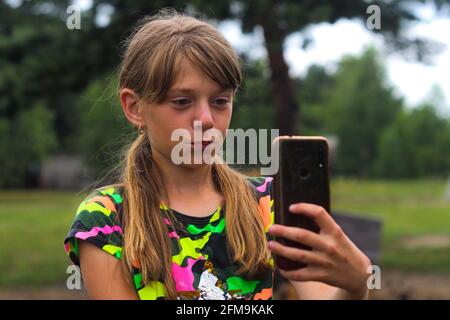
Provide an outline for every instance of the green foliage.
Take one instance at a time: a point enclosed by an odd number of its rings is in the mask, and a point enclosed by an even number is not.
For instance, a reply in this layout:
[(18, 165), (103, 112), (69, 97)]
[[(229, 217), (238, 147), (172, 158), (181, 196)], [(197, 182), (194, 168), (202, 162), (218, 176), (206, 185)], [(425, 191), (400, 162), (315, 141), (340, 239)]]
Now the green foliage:
[(76, 106), (79, 124), (77, 132), (71, 138), (76, 150), (85, 157), (86, 163), (92, 167), (98, 172), (102, 171), (116, 165), (120, 158), (122, 149), (136, 132), (124, 117), (117, 92), (117, 79), (113, 77), (111, 78), (102, 78), (95, 80), (83, 91), (78, 100)]
[(45, 158), (46, 155), (56, 147), (57, 143), (57, 139), (52, 129), (53, 123), (53, 119), (54, 117), (52, 112), (42, 104), (38, 104), (31, 109), (20, 113), (15, 126), (14, 139), (17, 141), (30, 142), (28, 143), (18, 144), (17, 149), (21, 155), (28, 154), (30, 158), (39, 161)]
[(44, 104), (38, 103), (30, 109), (20, 112), (12, 125), (8, 126), (8, 122), (2, 119), (0, 122), (0, 148), (1, 146), (0, 157), (1, 163), (0, 186), (10, 186), (17, 187), (22, 186), (27, 175), (36, 175), (41, 162), (57, 147), (58, 142), (53, 127), (54, 115)]
[(263, 128), (274, 128), (275, 124), (274, 119), (275, 111), (272, 104), (271, 97), (271, 88), (268, 76), (269, 69), (265, 61), (261, 60), (252, 62), (244, 60), (245, 61), (243, 69), (244, 77), (244, 81), (242, 87), (238, 93), (236, 99), (233, 104), (233, 117), (229, 128), (244, 128), (242, 129), (252, 128), (256, 129)]
[(303, 135), (323, 135), (326, 130), (327, 130), (324, 118), (328, 111), (328, 107), (326, 103), (331, 90), (335, 87), (335, 76), (326, 71), (324, 67), (317, 65), (313, 65), (308, 68), (306, 75), (303, 79), (297, 79), (296, 83), (297, 83), (298, 100), (302, 102), (301, 124), (300, 131)]
[(435, 110), (435, 101), (411, 111), (404, 106), (402, 100), (393, 95), (393, 89), (385, 84), (383, 65), (374, 49), (368, 49), (361, 57), (347, 57), (342, 59), (335, 74), (329, 74), (320, 66), (310, 67), (304, 79), (298, 80), (299, 86), (300, 98), (303, 103), (303, 134), (337, 135), (339, 141), (337, 156), (337, 173), (343, 175), (391, 178), (423, 177), (428, 176), (447, 176), (450, 171), (450, 154), (444, 151), (450, 149), (450, 123)]
[(410, 111), (406, 111), (399, 113), (395, 120), (385, 131), (381, 137), (379, 145), (380, 154), (377, 163), (377, 170), (379, 175), (394, 178), (436, 176), (445, 176), (449, 174), (450, 170), (450, 132), (450, 122), (438, 116), (433, 106), (428, 105), (424, 105)]
[(370, 176), (374, 174), (374, 162), (378, 156), (378, 141), (383, 131), (393, 120), (403, 105), (401, 100), (394, 96), (393, 89), (384, 83), (385, 79), (383, 68), (374, 49), (369, 49), (360, 57), (347, 57), (342, 60), (335, 77), (336, 86), (331, 90), (326, 103), (327, 112), (324, 116), (326, 124), (326, 130), (335, 135), (339, 138), (339, 143), (337, 157), (337, 169), (339, 173), (347, 175)]
[(13, 163), (9, 158), (9, 152), (10, 148), (9, 147), (10, 143), (9, 138), (9, 122), (5, 119), (0, 119), (0, 186), (4, 185), (6, 181), (6, 176), (9, 170), (9, 166)]

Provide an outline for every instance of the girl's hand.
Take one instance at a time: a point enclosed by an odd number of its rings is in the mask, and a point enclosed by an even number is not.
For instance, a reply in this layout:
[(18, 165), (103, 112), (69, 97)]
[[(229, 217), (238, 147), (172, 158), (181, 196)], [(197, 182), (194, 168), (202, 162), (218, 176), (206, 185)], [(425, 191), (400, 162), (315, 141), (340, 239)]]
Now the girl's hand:
[(371, 263), (368, 257), (362, 252), (357, 247), (345, 234), (341, 228), (332, 218), (324, 208), (313, 204), (303, 203), (297, 203), (290, 206), (290, 212), (297, 214), (303, 214), (315, 220), (320, 229), (320, 233), (318, 234), (305, 229), (274, 224), (270, 227), (269, 232), (273, 236), (287, 239), (301, 243), (312, 248), (312, 250), (304, 250), (285, 246), (276, 241), (269, 241), (269, 248), (275, 254), (289, 259), (307, 264), (304, 268), (293, 270), (279, 270), (282, 276), (292, 281), (317, 281), (346, 290), (350, 297), (366, 297), (368, 292), (367, 279), (370, 275), (366, 272)]

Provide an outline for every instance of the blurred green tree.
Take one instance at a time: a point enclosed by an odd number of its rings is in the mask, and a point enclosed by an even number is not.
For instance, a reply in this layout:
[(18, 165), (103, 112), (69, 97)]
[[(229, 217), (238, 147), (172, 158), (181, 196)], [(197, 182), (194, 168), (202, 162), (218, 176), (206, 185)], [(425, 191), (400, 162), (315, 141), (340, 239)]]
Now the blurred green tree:
[(269, 69), (265, 60), (252, 61), (243, 56), (243, 67), (244, 79), (242, 87), (239, 91), (233, 104), (233, 117), (229, 128), (241, 128), (245, 129), (252, 128), (256, 129), (271, 128), (275, 128), (275, 124), (274, 117), (275, 111), (272, 106), (270, 88)]
[(35, 185), (37, 181), (40, 164), (48, 154), (55, 150), (57, 143), (57, 139), (52, 125), (54, 113), (41, 103), (37, 103), (28, 110), (20, 112), (14, 122), (8, 122), (3, 119), (0, 120), (0, 159), (1, 163), (0, 184), (1, 187), (21, 187), (27, 179), (34, 180), (28, 184)]
[(379, 144), (379, 156), (376, 163), (377, 175), (387, 178), (407, 178), (428, 177), (432, 176), (437, 177), (447, 177), (450, 172), (450, 133), (450, 121), (439, 116), (434, 106), (425, 104), (412, 110), (405, 110), (399, 113), (392, 124), (383, 132)]
[(298, 101), (302, 101), (303, 106), (302, 113), (302, 134), (307, 135), (323, 135), (327, 131), (325, 118), (328, 111), (327, 104), (329, 94), (330, 96), (330, 91), (334, 89), (336, 85), (336, 79), (335, 75), (327, 71), (323, 66), (315, 65), (311, 65), (308, 69), (304, 78), (300, 78), (294, 79), (298, 88), (297, 91)]
[(369, 49), (360, 57), (346, 57), (340, 62), (335, 78), (336, 86), (331, 90), (326, 103), (327, 112), (324, 114), (326, 125), (325, 131), (336, 135), (340, 141), (337, 153), (337, 172), (345, 175), (368, 176), (373, 175), (373, 167), (378, 155), (378, 142), (384, 129), (390, 125), (398, 112), (403, 106), (403, 101), (395, 96), (393, 89), (385, 83), (385, 76), (383, 66), (374, 49)]
[(117, 81), (116, 77), (101, 77), (91, 82), (91, 83), (82, 93), (77, 101), (76, 109), (78, 117), (79, 129), (76, 135), (72, 137), (74, 146), (77, 151), (84, 156), (89, 166), (99, 172), (104, 169), (112, 167), (120, 158), (120, 151), (126, 145), (134, 130), (125, 118), (120, 105), (117, 93)]

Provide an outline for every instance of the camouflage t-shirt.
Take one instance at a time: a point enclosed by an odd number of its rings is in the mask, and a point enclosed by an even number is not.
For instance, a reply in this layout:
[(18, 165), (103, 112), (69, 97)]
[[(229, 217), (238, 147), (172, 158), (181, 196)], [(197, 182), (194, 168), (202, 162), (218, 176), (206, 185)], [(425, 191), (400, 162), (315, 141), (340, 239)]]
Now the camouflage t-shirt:
[[(162, 202), (160, 207), (162, 220), (168, 227), (172, 250), (172, 276), (175, 282), (178, 299), (243, 299), (266, 300), (272, 299), (273, 276), (273, 257), (270, 261), (272, 271), (256, 279), (247, 279), (236, 275), (237, 265), (233, 264), (228, 253), (225, 232), (225, 211), (219, 206), (214, 213), (206, 217), (193, 217), (171, 209), (179, 224), (173, 226), (166, 217), (165, 212), (170, 209)], [(66, 251), (73, 263), (79, 266), (79, 258), (78, 245), (80, 240), (85, 240), (119, 259), (122, 257), (123, 228), (120, 222), (122, 217), (122, 202), (123, 188), (119, 186), (109, 186), (97, 189), (83, 200), (78, 209), (67, 236), (64, 241)], [(270, 186), (272, 181), (271, 177), (248, 177), (251, 186), (255, 189), (256, 199), (268, 239), (271, 239), (267, 232), (274, 219), (273, 202), (270, 195)], [(131, 275), (135, 288), (140, 299), (165, 299), (165, 287), (161, 281), (153, 281), (145, 285), (142, 281), (142, 274), (136, 266)]]

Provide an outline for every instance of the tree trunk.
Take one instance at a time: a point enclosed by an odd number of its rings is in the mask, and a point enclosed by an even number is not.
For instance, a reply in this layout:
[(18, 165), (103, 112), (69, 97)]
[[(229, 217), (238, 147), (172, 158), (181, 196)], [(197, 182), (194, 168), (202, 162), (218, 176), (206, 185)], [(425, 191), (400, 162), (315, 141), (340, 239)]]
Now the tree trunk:
[(277, 25), (277, 19), (271, 19), (266, 17), (262, 22), (262, 26), (264, 31), (265, 42), (268, 53), (269, 63), (271, 71), (271, 82), (276, 112), (276, 126), (280, 131), (280, 135), (292, 135), (297, 134), (299, 127), (299, 121), (300, 107), (297, 101), (292, 80), (289, 75), (289, 70), (283, 55), (283, 43), (286, 36), (282, 29)]

